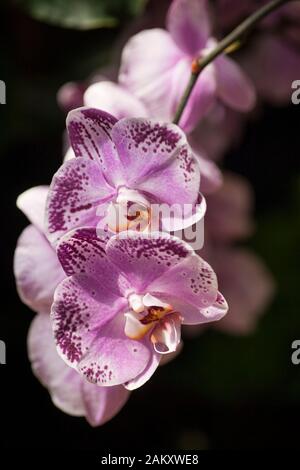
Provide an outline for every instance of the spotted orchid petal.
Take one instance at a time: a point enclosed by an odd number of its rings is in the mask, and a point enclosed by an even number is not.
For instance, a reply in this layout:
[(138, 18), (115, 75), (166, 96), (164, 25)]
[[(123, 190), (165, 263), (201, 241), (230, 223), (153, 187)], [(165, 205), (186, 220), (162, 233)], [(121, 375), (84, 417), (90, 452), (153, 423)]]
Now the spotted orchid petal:
[(111, 298), (109, 292), (113, 294), (112, 301), (115, 296), (122, 297), (120, 272), (109, 260), (106, 254), (106, 245), (112, 234), (108, 232), (103, 231), (92, 228), (81, 228), (68, 232), (61, 240), (57, 247), (57, 256), (67, 276), (78, 274), (84, 274), (92, 278), (104, 288), (108, 291), (108, 300)]
[(186, 139), (184, 134), (175, 124), (165, 124), (153, 120), (140, 118), (124, 118), (115, 125), (112, 131), (112, 137), (117, 149), (125, 171), (127, 171), (127, 176), (126, 181), (127, 185), (133, 189), (144, 179), (159, 171), (175, 158), (179, 151), (186, 143)]
[[(164, 168), (159, 169), (143, 179), (137, 186), (140, 190), (155, 196), (160, 202), (176, 207), (176, 204), (181, 207), (185, 204), (190, 205), (191, 211), (197, 201), (200, 183), (200, 169), (198, 163), (195, 159), (189, 147), (185, 144), (177, 153), (173, 160)], [(182, 220), (181, 225), (185, 222)]]
[[(172, 206), (172, 210), (176, 211), (175, 217), (179, 218), (182, 214), (182, 208), (184, 204), (189, 205), (190, 213), (185, 216), (190, 216), (197, 200), (200, 181), (200, 171), (199, 166), (190, 149), (182, 132), (178, 127), (171, 124), (164, 124), (149, 120), (137, 119), (125, 119), (118, 122), (112, 131), (112, 135), (124, 167), (128, 169), (127, 184), (150, 196), (152, 201)], [(182, 216), (179, 224), (181, 228), (186, 224)]]
[(218, 291), (217, 297), (215, 301), (212, 305), (205, 309), (201, 309), (201, 314), (204, 315), (207, 320), (207, 322), (213, 321), (217, 321), (223, 318), (227, 313), (229, 308), (226, 300), (222, 294)]
[[(46, 210), (47, 223), (49, 238), (53, 244), (56, 244), (63, 234), (72, 229), (82, 226), (96, 226), (98, 221), (106, 214), (107, 203), (115, 196), (115, 189), (109, 185), (105, 179), (100, 167), (97, 163), (84, 157), (70, 160), (64, 163), (54, 176), (49, 191)], [(100, 205), (101, 213), (99, 210)]]
[(122, 170), (120, 167), (120, 162), (113, 142), (111, 138), (112, 127), (116, 124), (117, 119), (111, 115), (103, 111), (93, 108), (84, 107), (73, 110), (69, 113), (67, 119), (67, 127), (70, 141), (76, 157), (80, 157), (89, 158), (99, 165), (102, 173), (109, 184), (115, 186), (122, 183)]
[(220, 292), (217, 292), (216, 298), (213, 304), (207, 307), (199, 308), (176, 295), (164, 294), (155, 294), (160, 296), (163, 300), (167, 301), (171, 304), (174, 311), (179, 312), (182, 319), (182, 324), (187, 325), (200, 325), (208, 323), (217, 321), (221, 319), (227, 314), (228, 310), (228, 306), (226, 301)]
[(108, 243), (106, 249), (107, 254), (112, 263), (121, 270), (135, 288), (137, 293), (146, 293), (148, 285), (163, 274), (169, 272), (171, 267), (178, 264), (190, 255), (190, 250), (187, 244), (176, 238), (160, 233), (142, 234), (138, 234), (134, 232), (128, 232), (111, 238)]
[(76, 274), (61, 282), (55, 292), (51, 313), (55, 340), (59, 354), (69, 366), (76, 368), (81, 360), (89, 351), (93, 342), (97, 336), (100, 329), (107, 323), (115, 317), (119, 311), (126, 308), (127, 302), (122, 298), (116, 295), (95, 279), (84, 274)]
[(111, 129), (118, 120), (105, 111), (101, 111), (95, 108), (81, 107), (71, 111), (68, 115), (66, 123), (70, 141), (76, 157), (86, 157), (99, 162), (103, 163), (105, 158), (98, 149), (101, 147), (113, 155), (115, 152), (112, 142), (111, 137)]
[[(208, 307), (214, 303), (217, 297), (217, 279), (215, 274), (210, 265), (192, 251), (190, 251), (188, 256), (179, 263), (160, 276), (155, 278), (148, 286), (149, 292), (156, 296), (158, 294), (163, 294), (163, 300), (168, 302), (174, 307), (172, 301), (168, 299), (168, 295), (176, 297), (187, 304), (192, 305), (199, 309)], [(184, 311), (180, 314), (185, 318)]]
[(83, 357), (78, 365), (78, 369), (85, 378), (92, 383), (103, 386), (113, 386), (125, 383), (135, 378), (145, 370), (149, 361), (151, 353), (149, 348), (141, 342), (129, 339), (124, 332), (124, 316), (123, 313), (114, 318), (110, 323), (99, 329), (94, 341), (89, 350)]

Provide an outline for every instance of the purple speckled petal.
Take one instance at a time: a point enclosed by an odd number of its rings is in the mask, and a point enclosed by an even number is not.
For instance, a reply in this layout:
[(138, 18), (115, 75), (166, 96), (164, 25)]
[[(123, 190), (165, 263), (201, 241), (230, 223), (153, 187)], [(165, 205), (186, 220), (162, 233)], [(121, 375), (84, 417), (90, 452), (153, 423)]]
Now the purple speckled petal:
[(256, 99), (256, 94), (254, 86), (251, 81), (239, 65), (229, 57), (225, 56), (219, 56), (215, 62), (217, 82), (217, 92), (220, 99), (230, 107), (239, 111), (243, 111), (245, 112), (250, 110), (254, 107)]
[(167, 302), (173, 307), (174, 311), (178, 312), (182, 318), (182, 323), (186, 325), (194, 325), (203, 324), (211, 322), (217, 321), (224, 317), (228, 310), (228, 306), (223, 296), (218, 292), (214, 303), (206, 308), (200, 308), (188, 302), (186, 298), (182, 299), (176, 292), (173, 296), (168, 294), (156, 294), (162, 301)]
[(139, 190), (155, 195), (156, 200), (170, 205), (175, 204), (184, 205), (185, 204), (195, 205), (197, 199), (200, 185), (200, 168), (198, 163), (195, 159), (188, 145), (183, 145), (171, 162), (167, 165), (156, 172), (151, 174), (138, 185)]
[(46, 201), (49, 189), (49, 186), (40, 186), (31, 188), (19, 195), (17, 202), (17, 207), (24, 213), (31, 223), (37, 227), (43, 233), (45, 229), (44, 223), (45, 219), (45, 213)]
[(103, 173), (110, 184), (115, 185), (122, 184), (122, 171), (120, 165), (120, 161), (114, 145), (111, 139), (111, 133), (113, 127), (118, 120), (106, 112), (93, 108), (83, 107), (70, 112), (67, 118), (67, 127), (71, 144), (76, 157), (84, 157), (93, 160), (100, 165)]
[(166, 124), (147, 119), (139, 118), (124, 118), (115, 125), (112, 131), (112, 136), (113, 140), (116, 145), (119, 155), (125, 169), (127, 184), (136, 189), (141, 181), (148, 178), (149, 176), (167, 166), (175, 157), (180, 150), (182, 146), (186, 144), (186, 139), (184, 134), (179, 127), (173, 124)]
[(124, 332), (125, 318), (122, 312), (111, 321), (97, 331), (97, 335), (87, 354), (83, 357), (78, 366), (78, 369), (88, 381), (101, 386), (112, 386), (126, 383), (139, 375), (146, 368), (150, 358), (150, 349), (141, 342), (129, 339)]
[(48, 390), (51, 396), (53, 403), (60, 409), (66, 413), (75, 416), (84, 416), (91, 426), (98, 426), (105, 423), (115, 415), (125, 403), (129, 396), (129, 392), (122, 386), (107, 388), (101, 387), (88, 383), (78, 372), (66, 365), (57, 353), (52, 333), (50, 317), (45, 315), (37, 315), (33, 321), (30, 328), (28, 338), (28, 352), (32, 367), (33, 373)]
[(59, 283), (64, 279), (65, 275), (60, 265), (55, 252), (44, 235), (34, 226), (30, 225), (23, 231), (18, 240), (14, 258), (14, 271), (18, 292), (22, 301), (35, 311), (49, 313), (53, 299), (55, 289)]
[(121, 119), (125, 117), (144, 117), (148, 115), (148, 111), (141, 101), (140, 101), (132, 94), (123, 87), (115, 83), (107, 81), (102, 81), (93, 84), (85, 91), (84, 100), (86, 106), (96, 107), (113, 114), (117, 119)]
[(128, 232), (117, 235), (111, 238), (107, 245), (106, 251), (109, 258), (125, 275), (137, 292), (144, 293), (148, 285), (158, 277), (169, 271), (172, 266), (176, 266), (181, 261), (190, 256), (191, 251), (188, 245), (177, 238), (171, 237), (166, 234), (154, 232), (150, 234), (138, 234), (135, 232)]
[(207, 320), (207, 322), (213, 321), (217, 321), (221, 319), (227, 314), (228, 308), (229, 308), (226, 300), (223, 295), (219, 292), (218, 291), (217, 297), (214, 303), (206, 309), (201, 309), (201, 314), (204, 315)]
[(160, 363), (162, 356), (161, 354), (157, 353), (154, 349), (152, 344), (148, 344), (151, 349), (151, 354), (150, 359), (146, 367), (142, 373), (135, 378), (131, 380), (124, 384), (124, 387), (128, 390), (134, 390), (144, 385), (152, 376), (156, 370)]
[(167, 27), (178, 47), (191, 56), (196, 55), (205, 45), (208, 39), (210, 32), (210, 25), (208, 15), (206, 0), (174, 0), (172, 3), (168, 13), (167, 22)]
[(92, 277), (109, 291), (113, 292), (116, 296), (122, 296), (120, 289), (120, 282), (122, 281), (120, 271), (111, 263), (106, 254), (106, 245), (112, 234), (111, 233), (92, 228), (81, 228), (69, 232), (62, 238), (57, 247), (57, 254), (63, 268), (67, 276), (83, 273)]
[(99, 329), (114, 317), (120, 309), (125, 309), (127, 306), (127, 301), (117, 296), (103, 285), (94, 279), (83, 274), (77, 274), (66, 279), (56, 288), (51, 314), (55, 339), (58, 351), (67, 364), (74, 368), (76, 368), (82, 357), (88, 353), (92, 343), (97, 336)]
[[(179, 263), (163, 274), (155, 279), (148, 287), (150, 293), (155, 296), (161, 294), (166, 295), (176, 296), (186, 303), (191, 304), (200, 309), (205, 308), (213, 304), (217, 297), (217, 292), (218, 286), (216, 276), (210, 265), (197, 255), (190, 251), (188, 256)], [(180, 312), (183, 316), (185, 312)]]
[(65, 162), (54, 176), (50, 188), (47, 203), (46, 215), (49, 238), (54, 245), (64, 233), (74, 228), (82, 226), (96, 226), (100, 219), (96, 212), (100, 205), (103, 205), (103, 216), (105, 212), (106, 203), (112, 199), (115, 193), (115, 189), (108, 185), (97, 163), (86, 158), (78, 158)]
[(130, 392), (121, 385), (112, 387), (100, 387), (89, 382), (84, 379), (78, 374), (82, 381), (82, 397), (85, 407), (86, 418), (91, 426), (98, 426), (104, 424), (115, 416), (125, 404), (129, 398)]

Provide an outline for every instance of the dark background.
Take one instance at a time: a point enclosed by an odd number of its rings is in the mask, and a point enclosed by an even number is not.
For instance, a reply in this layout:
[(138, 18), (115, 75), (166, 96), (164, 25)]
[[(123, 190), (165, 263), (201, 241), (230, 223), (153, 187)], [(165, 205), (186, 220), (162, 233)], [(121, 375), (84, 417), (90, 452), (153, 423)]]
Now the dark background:
[(7, 344), (7, 365), (0, 365), (0, 404), (1, 444), (8, 448), (47, 448), (104, 450), (125, 447), (133, 451), (165, 448), (182, 449), (231, 449), (294, 448), (299, 446), (300, 399), (300, 368), (291, 364), (291, 342), (300, 338), (299, 284), (299, 213), (300, 199), (299, 170), (299, 128), (300, 106), (291, 105), (285, 108), (264, 108), (258, 121), (250, 123), (239, 149), (227, 155), (224, 166), (247, 177), (254, 187), (256, 198), (257, 233), (248, 243), (266, 262), (276, 279), (277, 294), (268, 312), (262, 319), (255, 333), (247, 337), (234, 337), (208, 330), (199, 337), (186, 341), (184, 351), (176, 361), (160, 369), (142, 389), (136, 391), (120, 414), (103, 427), (93, 429), (83, 419), (68, 417), (53, 406), (47, 392), (32, 375), (26, 351), (26, 336), (33, 314), (19, 299), (16, 293), (12, 268), (13, 254), (17, 238), (28, 221), (14, 206), (17, 195), (32, 186), (49, 183), (62, 158), (62, 138), (65, 117), (56, 104), (56, 91), (68, 80), (82, 80), (97, 68), (108, 63), (112, 44), (126, 25), (111, 30), (77, 31), (50, 26), (34, 20), (16, 8), (0, 4), (0, 78), (7, 83), (7, 104), (0, 107), (0, 139), (1, 183), (3, 208), (1, 226), (1, 268), (2, 276), (1, 289), (0, 338)]

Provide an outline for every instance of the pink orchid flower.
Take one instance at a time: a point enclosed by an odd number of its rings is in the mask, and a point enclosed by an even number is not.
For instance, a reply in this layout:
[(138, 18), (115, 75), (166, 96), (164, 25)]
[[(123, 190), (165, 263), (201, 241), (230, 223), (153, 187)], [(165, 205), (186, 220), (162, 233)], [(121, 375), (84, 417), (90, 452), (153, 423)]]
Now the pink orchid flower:
[[(129, 40), (123, 51), (119, 78), (119, 82), (145, 104), (152, 116), (156, 116), (165, 120), (172, 120), (180, 100), (187, 86), (191, 73), (191, 68), (194, 60), (203, 56), (215, 46), (216, 42), (212, 35), (206, 0), (173, 0), (167, 16), (167, 30), (157, 28), (140, 32)], [(200, 75), (181, 118), (180, 125), (186, 132), (190, 132), (204, 115), (209, 111), (217, 97), (231, 108), (241, 111), (248, 111), (255, 105), (255, 91), (250, 81), (242, 70), (232, 59), (225, 55), (221, 55), (212, 63), (208, 65)]]
[[(152, 225), (153, 205), (164, 205), (172, 208), (174, 214), (162, 214), (161, 221), (165, 231), (174, 226), (178, 230), (189, 226), (203, 218), (206, 206), (204, 198), (199, 195), (200, 181), (200, 167), (189, 146), (183, 131), (177, 126), (143, 118), (125, 118), (118, 121), (112, 115), (93, 108), (80, 108), (70, 113), (67, 120), (68, 131), (75, 157), (65, 162), (54, 176), (50, 188), (47, 204), (47, 220), (48, 236), (52, 243), (56, 244), (60, 237), (69, 230), (86, 225), (101, 228), (107, 227), (114, 232), (133, 229), (138, 222), (145, 230)], [(136, 212), (130, 216), (127, 208), (133, 204)], [(117, 222), (115, 213), (119, 214)]]
[(104, 231), (101, 238), (94, 228), (74, 229), (63, 237), (57, 248), (58, 257), (68, 277), (56, 289), (52, 311), (53, 328), (58, 351), (67, 364), (75, 369), (84, 377), (93, 383), (104, 386), (112, 386), (123, 384), (130, 389), (134, 389), (144, 384), (152, 375), (158, 366), (163, 355), (175, 352), (180, 342), (180, 334), (181, 324), (200, 324), (218, 320), (226, 314), (228, 308), (225, 300), (218, 290), (216, 277), (211, 267), (201, 258), (194, 253), (186, 243), (174, 237), (162, 233), (140, 234), (133, 232), (122, 233), (111, 238)]

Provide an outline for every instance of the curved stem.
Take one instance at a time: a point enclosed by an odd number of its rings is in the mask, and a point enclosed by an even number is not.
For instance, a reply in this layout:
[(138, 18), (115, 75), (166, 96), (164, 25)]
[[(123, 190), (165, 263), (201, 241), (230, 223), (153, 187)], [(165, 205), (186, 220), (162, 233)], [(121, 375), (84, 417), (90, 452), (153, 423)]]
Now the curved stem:
[(230, 33), (218, 43), (216, 47), (203, 57), (193, 62), (192, 67), (192, 71), (190, 79), (186, 89), (181, 99), (173, 121), (176, 124), (178, 124), (196, 82), (200, 74), (207, 65), (209, 64), (226, 49), (237, 41), (247, 32), (261, 20), (276, 9), (289, 1), (297, 1), (295, 0), (271, 0), (270, 2), (262, 7), (247, 18)]

